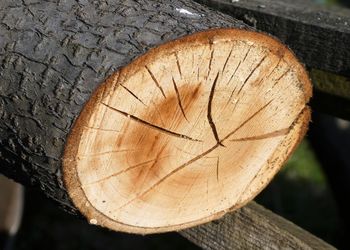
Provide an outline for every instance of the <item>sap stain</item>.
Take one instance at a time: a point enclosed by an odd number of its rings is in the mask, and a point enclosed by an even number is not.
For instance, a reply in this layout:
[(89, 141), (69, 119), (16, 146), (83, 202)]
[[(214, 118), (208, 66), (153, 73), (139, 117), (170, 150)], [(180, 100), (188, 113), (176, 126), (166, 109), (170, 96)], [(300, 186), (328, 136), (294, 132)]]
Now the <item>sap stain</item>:
[[(191, 119), (191, 111), (201, 92), (201, 84), (188, 84), (177, 87), (177, 93), (173, 92), (165, 98), (161, 98), (159, 102), (153, 104), (153, 108), (145, 109), (144, 113), (139, 114), (137, 118), (128, 119), (129, 125), (125, 126), (117, 141), (117, 148), (127, 148), (131, 150), (125, 155), (130, 166), (140, 165), (140, 167), (132, 169), (126, 173), (131, 183), (130, 190), (131, 193), (140, 192), (148, 188), (157, 181), (169, 171), (168, 166), (169, 158), (173, 154), (172, 149), (174, 149), (173, 142), (184, 141), (184, 143), (191, 141), (199, 141), (187, 134), (183, 134), (183, 127), (188, 124)], [(183, 105), (183, 109), (189, 121), (183, 115), (179, 103), (179, 99)]]

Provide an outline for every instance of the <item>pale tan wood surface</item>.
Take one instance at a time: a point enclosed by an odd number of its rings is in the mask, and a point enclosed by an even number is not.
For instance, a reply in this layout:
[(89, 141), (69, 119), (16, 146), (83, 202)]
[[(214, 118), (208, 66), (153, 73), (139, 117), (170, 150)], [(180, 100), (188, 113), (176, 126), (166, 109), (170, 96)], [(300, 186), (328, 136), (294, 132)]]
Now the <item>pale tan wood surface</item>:
[(233, 29), (218, 29), (194, 34), (162, 45), (148, 52), (114, 74), (98, 89), (84, 109), (74, 127), (66, 147), (63, 170), (67, 189), (74, 203), (90, 222), (117, 230), (138, 233), (150, 233), (177, 230), (206, 222), (219, 217), (229, 211), (240, 207), (250, 200), (267, 184), (282, 165), (305, 133), (309, 117), (308, 101), (311, 95), (311, 84), (305, 71), (291, 52), (283, 45), (269, 36), (255, 32)]

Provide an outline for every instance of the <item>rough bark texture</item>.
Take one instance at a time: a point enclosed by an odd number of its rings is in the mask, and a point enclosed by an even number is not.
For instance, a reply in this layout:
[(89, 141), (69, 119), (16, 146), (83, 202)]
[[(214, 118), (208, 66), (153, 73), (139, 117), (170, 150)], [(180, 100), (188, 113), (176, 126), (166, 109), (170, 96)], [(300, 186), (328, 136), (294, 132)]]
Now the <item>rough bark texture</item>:
[(247, 27), (242, 23), (232, 18), (186, 0), (164, 1), (144, 1), (132, 0), (120, 2), (116, 1), (53, 1), (49, 2), (25, 0), (21, 2), (5, 0), (0, 3), (0, 139), (0, 172), (22, 183), (29, 183), (40, 187), (50, 197), (57, 201), (71, 212), (78, 212), (72, 205), (64, 188), (61, 176), (61, 158), (68, 133), (77, 117), (94, 89), (111, 73), (152, 47), (187, 34), (215, 27)]

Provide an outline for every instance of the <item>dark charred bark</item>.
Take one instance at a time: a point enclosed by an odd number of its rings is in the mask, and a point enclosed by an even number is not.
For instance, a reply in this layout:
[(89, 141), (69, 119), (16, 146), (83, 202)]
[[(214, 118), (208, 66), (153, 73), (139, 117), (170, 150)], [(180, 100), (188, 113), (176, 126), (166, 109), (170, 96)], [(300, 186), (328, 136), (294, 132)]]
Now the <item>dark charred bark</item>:
[(39, 186), (48, 196), (57, 201), (68, 211), (78, 212), (71, 203), (63, 185), (61, 170), (61, 159), (67, 137), (77, 117), (93, 91), (106, 77), (119, 68), (127, 64), (133, 59), (155, 46), (187, 34), (216, 27), (232, 27), (245, 28), (244, 24), (230, 17), (187, 0), (163, 1), (144, 1), (140, 0), (116, 1), (38, 1), (24, 0), (20, 2), (5, 0), (0, 2), (0, 172), (21, 183)]

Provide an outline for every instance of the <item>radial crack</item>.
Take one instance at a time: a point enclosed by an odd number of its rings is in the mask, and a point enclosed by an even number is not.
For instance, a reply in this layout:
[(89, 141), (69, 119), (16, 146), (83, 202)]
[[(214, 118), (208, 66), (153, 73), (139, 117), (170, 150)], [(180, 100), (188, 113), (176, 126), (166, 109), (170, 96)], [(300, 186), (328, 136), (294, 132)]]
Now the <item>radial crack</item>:
[(126, 87), (124, 85), (120, 84), (123, 88), (135, 98), (141, 103), (145, 106), (147, 106), (139, 97)]
[(259, 82), (258, 85), (260, 85), (264, 80), (269, 79), (269, 78), (275, 71), (279, 65), (282, 59), (283, 58), (279, 58), (278, 62), (277, 63), (267, 76), (262, 77)]
[(182, 78), (182, 70), (181, 69), (179, 60), (178, 55), (176, 52), (175, 54), (177, 67), (181, 78)]
[(200, 62), (196, 65), (198, 66), (197, 69), (197, 79), (199, 82), (200, 65), (202, 64), (203, 60), (203, 56), (205, 51), (205, 47), (204, 47), (202, 52), (200, 56)]
[(212, 63), (214, 55), (214, 48), (211, 52), (211, 56), (210, 57), (208, 71), (207, 76), (208, 78), (210, 74), (212, 69)]
[(242, 61), (239, 61), (239, 62), (236, 67), (228, 82), (225, 84), (227, 85), (231, 82), (237, 71)]
[(222, 141), (226, 140), (227, 139), (235, 133), (246, 124), (257, 115), (268, 106), (272, 103), (273, 100), (271, 100), (255, 112), (247, 119), (242, 123), (238, 127), (223, 138)]
[(252, 76), (259, 66), (260, 66), (267, 56), (265, 55), (254, 68), (250, 73), (241, 86), (237, 93), (237, 95), (239, 95), (243, 88), (250, 78)]
[(153, 129), (155, 129), (163, 133), (165, 133), (169, 135), (184, 139), (187, 139), (193, 141), (201, 142), (201, 140), (196, 139), (189, 137), (189, 136), (174, 132), (161, 127), (150, 123), (139, 118), (126, 112), (119, 110), (104, 103), (102, 103), (102, 104), (110, 109), (111, 109), (126, 117), (131, 119), (132, 120), (140, 123), (144, 125)]
[(216, 126), (213, 120), (212, 115), (212, 102), (214, 95), (215, 89), (219, 75), (219, 71), (214, 81), (213, 82), (209, 97), (207, 112), (207, 115), (208, 121), (212, 130), (214, 137), (219, 145), (224, 146), (220, 141), (217, 131)]
[(288, 128), (286, 128), (278, 130), (264, 134), (255, 136), (247, 137), (232, 139), (229, 141), (248, 141), (259, 140), (276, 137), (280, 136), (285, 135), (289, 132), (290, 128), (289, 126)]
[(140, 188), (142, 188), (144, 185), (147, 178), (150, 173), (150, 172), (157, 164), (160, 159), (165, 158), (163, 157), (159, 157), (162, 153), (166, 147), (167, 145), (168, 144), (164, 144), (162, 147), (157, 153), (155, 160), (151, 166), (147, 169), (147, 172), (142, 184)]
[(229, 53), (229, 55), (228, 55), (223, 67), (222, 72), (224, 72), (226, 68), (228, 62), (231, 56), (233, 49), (234, 45), (233, 44)]
[(145, 67), (147, 71), (150, 75), (156, 85), (161, 92), (164, 98), (166, 98), (166, 96), (160, 84), (150, 69), (146, 66)]
[(172, 80), (175, 92), (177, 97), (178, 103), (178, 104), (183, 115), (186, 120), (187, 121), (188, 121), (187, 117), (186, 117), (184, 109), (182, 104), (180, 95), (178, 90), (177, 85), (173, 77)]
[(87, 155), (78, 155), (75, 157), (80, 158), (88, 158), (97, 157), (108, 154), (122, 153), (127, 152), (134, 151), (136, 150), (128, 149), (123, 149), (119, 150), (113, 150), (102, 152), (95, 153), (93, 154), (91, 153)]
[[(115, 177), (119, 175), (123, 174), (131, 170), (142, 166), (146, 164), (148, 164), (155, 161), (159, 160), (161, 158), (157, 158), (155, 159), (154, 159), (142, 162), (134, 165), (122, 170), (108, 176), (104, 177), (100, 179), (83, 185), (84, 186), (92, 185), (100, 182), (105, 181), (113, 177)], [(169, 157), (167, 156), (163, 157), (162, 158), (164, 158)]]
[[(254, 181), (259, 175), (262, 169), (260, 169), (260, 171), (258, 171), (246, 186), (242, 193), (241, 194), (238, 198), (238, 199), (236, 200), (241, 201), (242, 196), (246, 193), (246, 191)], [(306, 109), (309, 107), (305, 106), (304, 107), (299, 113), (297, 116), (297, 117), (290, 126), (289, 129), (290, 130), (292, 130), (294, 126), (298, 123), (300, 116), (301, 115), (302, 115), (305, 110)]]
[(118, 208), (118, 210), (130, 204), (137, 199), (146, 195), (147, 194), (162, 183), (171, 176), (179, 171), (183, 169), (187, 166), (200, 159), (211, 152), (219, 146), (219, 144), (217, 144), (207, 150), (201, 154), (200, 154), (183, 164), (173, 170), (161, 178), (155, 183), (153, 185), (142, 192), (139, 193), (133, 198), (123, 205)]
[(108, 129), (96, 127), (93, 127), (85, 125), (83, 126), (86, 127), (86, 128), (96, 130), (110, 132), (117, 132), (117, 133), (121, 132), (120, 130)]
[(242, 61), (243, 63), (245, 61), (252, 47), (252, 44), (247, 51)]
[[(133, 198), (123, 205), (118, 208), (118, 210), (130, 204), (137, 199), (144, 196), (150, 192), (155, 188), (158, 186), (171, 176), (176, 173), (183, 169), (187, 166), (193, 163), (202, 158), (213, 151), (214, 150), (221, 144), (218, 143), (213, 146), (207, 150), (193, 158), (185, 163), (174, 169), (160, 179), (150, 187), (144, 191), (139, 193)], [(221, 141), (222, 142), (227, 139), (240, 129), (259, 113), (265, 109), (273, 100), (271, 100), (266, 104), (255, 112), (247, 119), (243, 122), (235, 129), (230, 133), (225, 136)]]
[(224, 110), (229, 103), (230, 103), (234, 93), (237, 87), (237, 84), (233, 89), (229, 98), (226, 104)]
[(263, 62), (266, 58), (268, 56), (266, 55), (265, 55), (254, 68), (250, 73), (246, 79), (245, 78), (244, 84), (247, 82), (257, 69)]
[(291, 68), (289, 68), (277, 79), (276, 80), (272, 87), (273, 89), (283, 77), (290, 72)]
[(153, 102), (155, 101), (151, 100), (152, 104), (154, 105), (155, 111), (156, 111), (163, 126), (165, 126), (165, 123), (161, 115), (161, 112), (160, 112), (157, 104)]

